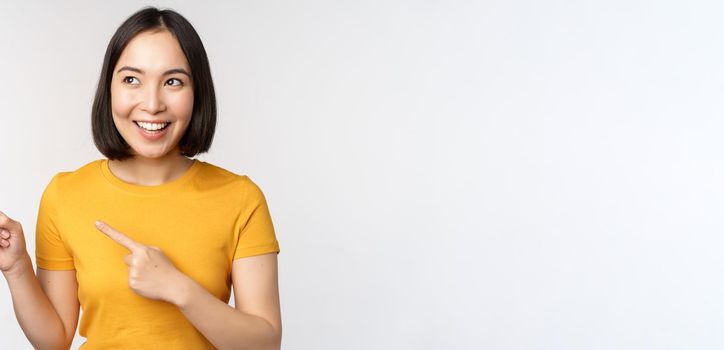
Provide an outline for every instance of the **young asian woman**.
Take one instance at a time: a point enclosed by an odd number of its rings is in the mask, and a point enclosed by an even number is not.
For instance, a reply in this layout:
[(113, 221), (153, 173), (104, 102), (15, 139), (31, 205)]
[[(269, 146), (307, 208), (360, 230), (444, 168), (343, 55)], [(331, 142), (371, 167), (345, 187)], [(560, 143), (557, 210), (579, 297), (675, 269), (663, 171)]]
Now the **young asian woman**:
[[(40, 203), (36, 228), (36, 277), (26, 246), (21, 224), (0, 212), (0, 268), (10, 288), (16, 317), (28, 340), (38, 349), (69, 349), (78, 325), (79, 309), (83, 310), (79, 333), (87, 340), (79, 347), (84, 350), (119, 348), (198, 349), (279, 349), (282, 335), (277, 270), (279, 247), (266, 200), (260, 188), (248, 177), (191, 157), (209, 151), (216, 125), (216, 102), (207, 55), (197, 32), (185, 18), (173, 11), (147, 7), (130, 16), (117, 30), (108, 44), (92, 109), (92, 125), (94, 144), (106, 158), (95, 160), (75, 170), (57, 173), (45, 188)], [(233, 285), (235, 307), (227, 305)]]

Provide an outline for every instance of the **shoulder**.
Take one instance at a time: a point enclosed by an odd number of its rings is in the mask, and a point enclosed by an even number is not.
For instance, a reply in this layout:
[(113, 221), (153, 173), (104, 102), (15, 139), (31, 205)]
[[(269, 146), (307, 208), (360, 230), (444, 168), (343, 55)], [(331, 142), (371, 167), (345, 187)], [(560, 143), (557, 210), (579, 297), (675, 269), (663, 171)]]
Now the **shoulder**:
[(229, 186), (240, 192), (254, 195), (261, 192), (259, 187), (248, 175), (239, 173), (211, 163), (202, 161), (199, 160), (201, 168), (197, 177), (197, 181), (204, 183), (204, 186), (217, 187), (225, 187)]
[(61, 171), (54, 174), (46, 184), (45, 188), (42, 192), (41, 203), (52, 203), (64, 197), (60, 193), (68, 193), (68, 189), (73, 191), (79, 188), (87, 187), (89, 184), (91, 179), (98, 176), (100, 163), (103, 159), (99, 159), (84, 164), (74, 170), (66, 171)]
[(50, 187), (57, 187), (62, 185), (62, 187), (73, 186), (81, 186), (88, 183), (91, 179), (98, 178), (100, 174), (100, 168), (101, 164), (104, 159), (97, 159), (86, 163), (78, 167), (74, 170), (69, 170), (57, 172), (50, 180), (47, 186)]

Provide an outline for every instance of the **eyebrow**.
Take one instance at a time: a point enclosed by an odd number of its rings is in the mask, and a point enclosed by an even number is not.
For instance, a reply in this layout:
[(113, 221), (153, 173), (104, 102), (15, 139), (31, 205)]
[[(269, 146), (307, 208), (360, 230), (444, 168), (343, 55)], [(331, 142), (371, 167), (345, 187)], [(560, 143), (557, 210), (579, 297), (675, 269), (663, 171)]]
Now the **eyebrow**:
[[(191, 78), (191, 75), (185, 69), (181, 68), (174, 68), (168, 70), (162, 74), (162, 76), (171, 75), (169, 74), (179, 73), (184, 74)], [(136, 72), (141, 74), (145, 74), (146, 73), (142, 70), (138, 68), (127, 66), (123, 66), (116, 72), (118, 73), (125, 70)]]

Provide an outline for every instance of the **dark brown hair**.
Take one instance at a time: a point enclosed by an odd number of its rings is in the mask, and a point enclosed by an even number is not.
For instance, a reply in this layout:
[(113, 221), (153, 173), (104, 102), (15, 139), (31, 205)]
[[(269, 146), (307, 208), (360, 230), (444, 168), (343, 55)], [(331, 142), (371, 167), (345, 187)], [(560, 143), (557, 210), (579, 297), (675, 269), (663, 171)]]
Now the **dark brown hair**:
[(132, 157), (129, 146), (118, 131), (112, 118), (110, 89), (114, 68), (123, 50), (131, 39), (142, 32), (156, 30), (167, 30), (177, 39), (190, 67), (194, 89), (194, 98), (192, 118), (184, 134), (179, 141), (179, 147), (182, 155), (189, 157), (209, 151), (213, 138), (216, 124), (216, 98), (207, 55), (200, 38), (191, 24), (181, 15), (170, 9), (160, 10), (154, 7), (145, 7), (132, 15), (123, 22), (112, 37), (107, 47), (91, 112), (93, 140), (100, 152), (110, 159), (121, 160)]

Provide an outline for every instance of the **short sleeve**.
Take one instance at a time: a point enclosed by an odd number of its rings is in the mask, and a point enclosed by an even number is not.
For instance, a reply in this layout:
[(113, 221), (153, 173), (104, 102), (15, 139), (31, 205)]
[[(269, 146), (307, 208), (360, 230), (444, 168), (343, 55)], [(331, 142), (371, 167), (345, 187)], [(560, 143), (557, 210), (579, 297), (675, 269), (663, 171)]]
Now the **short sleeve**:
[(243, 195), (241, 212), (239, 218), (239, 234), (238, 239), (233, 257), (234, 260), (240, 258), (276, 252), (278, 254), (280, 250), (266, 200), (264, 195), (261, 190), (252, 180), (245, 176), (242, 193)]
[(40, 202), (36, 226), (35, 252), (36, 258), (36, 263), (39, 268), (50, 270), (71, 270), (75, 269), (73, 258), (66, 248), (62, 239), (58, 223), (58, 197), (57, 182), (58, 174), (51, 179), (43, 193)]

